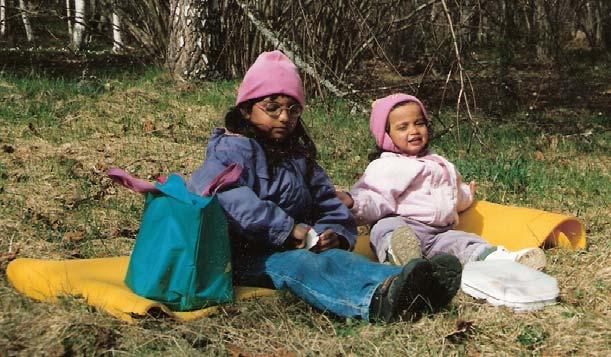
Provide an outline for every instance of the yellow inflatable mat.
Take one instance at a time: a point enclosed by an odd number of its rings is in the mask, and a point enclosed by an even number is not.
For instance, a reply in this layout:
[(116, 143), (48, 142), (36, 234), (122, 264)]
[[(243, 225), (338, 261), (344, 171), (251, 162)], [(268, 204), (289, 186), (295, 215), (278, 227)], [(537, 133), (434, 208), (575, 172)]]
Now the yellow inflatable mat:
[[(123, 283), (130, 257), (114, 257), (108, 258), (55, 261), (23, 258), (12, 261), (7, 268), (7, 277), (11, 284), (20, 292), (36, 300), (54, 302), (60, 296), (82, 297), (86, 303), (127, 322), (133, 322), (136, 317), (150, 314), (161, 313), (179, 320), (187, 321), (208, 315), (216, 311), (218, 307), (212, 307), (190, 312), (173, 312), (160, 303), (137, 296)], [(503, 245), (511, 250), (541, 246), (558, 246), (569, 249), (584, 248), (586, 243), (584, 229), (581, 223), (573, 217), (531, 209), (505, 206), (479, 201), (461, 215), (461, 222), (457, 228), (478, 234), (495, 245)], [(236, 300), (273, 295), (275, 290), (249, 287), (235, 287)], [(370, 250), (368, 236), (360, 236), (354, 251), (372, 259), (376, 258)]]
[(460, 221), (455, 229), (470, 232), (479, 235), (493, 245), (502, 245), (509, 250), (513, 251), (525, 248), (536, 247), (557, 247), (573, 250), (586, 248), (586, 239), (584, 225), (574, 217), (528, 208), (509, 206), (482, 201), (476, 201), (471, 207), (460, 215)]
[[(112, 257), (110, 258), (66, 260), (58, 261), (22, 258), (15, 260), (8, 265), (7, 272), (8, 280), (18, 291), (36, 300), (54, 302), (61, 296), (82, 297), (86, 303), (99, 309), (103, 310), (120, 319), (129, 322), (133, 322), (135, 317), (161, 313), (179, 320), (186, 321), (209, 315), (217, 310), (217, 306), (189, 312), (173, 312), (163, 304), (143, 298), (133, 293), (123, 282), (128, 267), (129, 257)], [(236, 300), (241, 300), (256, 297), (273, 295), (276, 291), (269, 289), (246, 287), (236, 287), (234, 291)]]

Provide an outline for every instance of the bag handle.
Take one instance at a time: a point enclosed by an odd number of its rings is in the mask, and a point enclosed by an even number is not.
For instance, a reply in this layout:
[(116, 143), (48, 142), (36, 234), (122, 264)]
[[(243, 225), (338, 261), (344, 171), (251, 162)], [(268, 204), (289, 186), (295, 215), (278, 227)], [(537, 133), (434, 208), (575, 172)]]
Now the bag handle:
[[(107, 172), (107, 176), (117, 183), (137, 193), (159, 193), (162, 191), (152, 183), (142, 179), (135, 178), (122, 169), (116, 168), (110, 168)], [(201, 196), (211, 196), (223, 189), (236, 183), (241, 175), (244, 168), (240, 164), (233, 163), (220, 172), (201, 192)], [(161, 183), (164, 184), (167, 178), (163, 177)]]
[(107, 172), (107, 176), (115, 182), (137, 193), (159, 193), (160, 191), (154, 184), (145, 180), (135, 178), (122, 169), (116, 168), (110, 168)]
[(219, 191), (236, 183), (242, 174), (243, 168), (240, 164), (233, 163), (220, 172), (202, 191), (201, 194), (203, 196), (211, 196), (215, 194)]

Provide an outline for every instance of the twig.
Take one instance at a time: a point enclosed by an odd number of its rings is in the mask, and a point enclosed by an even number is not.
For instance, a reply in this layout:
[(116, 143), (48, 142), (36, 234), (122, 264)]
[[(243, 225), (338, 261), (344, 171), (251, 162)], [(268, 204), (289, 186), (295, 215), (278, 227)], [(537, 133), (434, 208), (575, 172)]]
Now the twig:
[[(400, 76), (401, 74), (391, 61), (382, 45), (380, 43), (374, 31), (367, 24), (361, 12), (350, 2), (349, 3), (353, 10), (361, 19), (363, 24), (367, 29), (371, 33), (372, 33), (371, 37), (378, 47), (382, 55), (385, 59), (387, 63), (393, 70), (396, 74)], [(409, 86), (413, 93), (414, 89), (410, 84)]]
[[(392, 31), (388, 31), (379, 38), (380, 35), (373, 31), (370, 31), (371, 35), (367, 40), (362, 43), (352, 55), (345, 66), (346, 70), (352, 66), (354, 62), (362, 52), (366, 49), (371, 46), (374, 41), (379, 44), (379, 40), (386, 38), (390, 35), (404, 30), (414, 25), (411, 23), (408, 24)], [(406, 16), (400, 19), (394, 20), (390, 23), (390, 25), (411, 20), (411, 18), (427, 7), (436, 2), (438, 0), (432, 0), (427, 3), (421, 5), (416, 8), (413, 12)]]
[[(441, 118), (441, 109), (443, 105), (449, 81), (450, 81), (451, 75), (453, 71), (454, 64), (453, 62), (450, 66), (442, 91), (442, 93), (440, 103), (438, 110), (438, 118)], [(445, 128), (445, 123), (441, 122), (444, 126)]]
[[(244, 1), (237, 0), (236, 2), (244, 12), (246, 16), (262, 35), (266, 39), (275, 47), (283, 51), (288, 57), (292, 59), (296, 66), (320, 82), (321, 85), (338, 97), (346, 97), (349, 91), (341, 90), (338, 85), (346, 88), (350, 86), (343, 82), (338, 83), (337, 85), (322, 77), (313, 64), (315, 61), (310, 58), (303, 59), (296, 51), (297, 46), (288, 40), (282, 40), (261, 20), (256, 17), (254, 13)], [(353, 106), (360, 110), (365, 110), (365, 108), (357, 102), (351, 101)]]
[[(298, 1), (298, 2), (304, 22), (305, 26), (304, 25), (305, 33), (306, 35), (309, 40), (309, 41), (313, 43), (313, 37), (311, 34), (311, 30), (310, 28), (308, 19), (303, 5), (301, 0)], [(316, 83), (317, 89), (322, 99), (324, 100), (324, 94), (320, 86), (320, 81), (317, 80)]]
[[(463, 99), (469, 120), (479, 142), (482, 146), (486, 146), (481, 139), (477, 122), (475, 121), (471, 112), (469, 101), (465, 92), (464, 70), (462, 64), (460, 53), (452, 19), (445, 0), (441, 0), (442, 5), (449, 25), (449, 29), (452, 37), (453, 46), (456, 58), (460, 81), (460, 89), (457, 97), (456, 110), (456, 119), (458, 124), (461, 103)], [(457, 124), (457, 128), (459, 131), (459, 127)]]

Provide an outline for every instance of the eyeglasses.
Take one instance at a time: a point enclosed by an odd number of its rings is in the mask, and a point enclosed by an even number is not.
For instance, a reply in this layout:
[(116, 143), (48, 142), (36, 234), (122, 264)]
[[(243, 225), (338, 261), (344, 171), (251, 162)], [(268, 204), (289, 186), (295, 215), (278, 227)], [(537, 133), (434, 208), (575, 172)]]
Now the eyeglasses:
[(275, 119), (279, 118), (283, 110), (287, 110), (288, 115), (290, 119), (295, 119), (300, 117), (303, 111), (302, 107), (298, 104), (294, 104), (289, 107), (283, 106), (275, 102), (268, 101), (270, 102), (265, 102), (255, 104), (268, 115)]

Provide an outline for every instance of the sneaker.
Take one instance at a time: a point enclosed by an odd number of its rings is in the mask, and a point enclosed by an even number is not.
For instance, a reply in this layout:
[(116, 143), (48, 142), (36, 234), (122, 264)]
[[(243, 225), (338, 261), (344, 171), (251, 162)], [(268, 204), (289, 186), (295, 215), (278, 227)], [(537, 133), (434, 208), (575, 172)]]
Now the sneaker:
[(413, 259), (420, 258), (422, 257), (420, 243), (410, 226), (405, 226), (395, 229), (392, 233), (390, 239), (390, 245), (387, 254), (389, 262), (394, 265), (403, 266), (405, 265)]
[(536, 270), (542, 270), (546, 265), (546, 259), (544, 251), (539, 248), (528, 248), (513, 252), (508, 251), (502, 246), (498, 246), (496, 250), (488, 255), (484, 260), (486, 261), (493, 260), (505, 260), (514, 261)]
[(387, 322), (392, 322), (397, 320), (401, 317), (410, 319), (415, 317), (427, 308), (431, 295), (431, 282), (433, 279), (433, 266), (431, 262), (423, 259), (414, 259), (404, 266), (400, 274), (387, 278), (376, 290), (372, 298), (370, 308), (370, 320), (375, 321)]
[(433, 312), (438, 311), (444, 308), (449, 304), (460, 288), (462, 272), (462, 266), (459, 260), (454, 256), (443, 253), (432, 257), (430, 260), (433, 266), (433, 279), (431, 283), (431, 288), (432, 294), (430, 304), (431, 309)]

